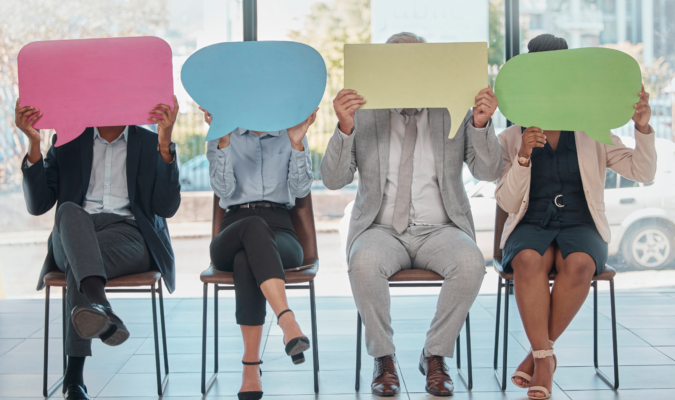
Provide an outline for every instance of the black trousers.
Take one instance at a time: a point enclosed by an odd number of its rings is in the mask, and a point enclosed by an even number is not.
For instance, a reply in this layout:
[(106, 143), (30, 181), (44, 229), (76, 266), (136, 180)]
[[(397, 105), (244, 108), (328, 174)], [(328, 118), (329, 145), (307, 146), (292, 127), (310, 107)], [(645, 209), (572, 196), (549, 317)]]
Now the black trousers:
[(277, 278), (285, 281), (284, 269), (299, 267), (304, 259), (303, 251), (294, 230), (288, 209), (280, 208), (257, 208), (255, 209), (239, 209), (227, 212), (223, 219), (220, 232), (213, 240), (210, 246), (211, 261), (216, 269), (233, 273), (236, 303), (236, 322), (241, 325), (257, 326), (264, 324), (266, 313), (266, 300), (259, 286), (268, 279)]
[[(66, 274), (67, 285), (66, 310), (71, 311), (74, 307), (90, 303), (80, 291), (80, 284), (83, 279), (97, 275), (105, 280), (150, 271), (152, 266), (151, 259), (144, 239), (134, 220), (110, 213), (90, 214), (77, 204), (67, 201), (58, 208), (52, 233), (52, 243), (55, 260), (59, 269)], [(91, 356), (91, 340), (81, 338), (76, 332), (69, 318), (66, 330), (66, 355), (80, 357)]]

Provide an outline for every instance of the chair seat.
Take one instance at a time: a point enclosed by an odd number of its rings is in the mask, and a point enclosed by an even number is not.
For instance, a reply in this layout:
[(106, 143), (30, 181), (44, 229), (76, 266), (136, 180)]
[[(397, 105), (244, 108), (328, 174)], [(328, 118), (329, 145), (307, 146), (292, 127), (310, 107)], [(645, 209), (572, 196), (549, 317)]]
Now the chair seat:
[[(208, 269), (202, 272), (199, 279), (204, 283), (228, 285), (234, 285), (233, 273), (217, 270), (211, 264)], [(316, 260), (311, 268), (299, 271), (286, 271), (285, 275), (286, 279), (286, 284), (291, 284), (306, 283), (311, 281), (315, 278), (318, 271), (318, 260)], [(308, 263), (307, 265), (312, 265)]]
[(435, 272), (426, 270), (416, 269), (409, 269), (400, 271), (393, 275), (389, 278), (389, 282), (398, 282), (421, 281), (442, 281), (445, 279), (443, 277)]
[[(605, 265), (604, 271), (600, 274), (593, 277), (592, 281), (609, 281), (613, 279), (616, 274), (616, 270), (609, 265)], [(503, 268), (500, 261), (494, 260), (493, 262), (495, 271), (499, 274), (502, 279), (513, 281), (513, 273), (511, 272), (507, 273), (502, 270)], [(557, 271), (553, 270), (549, 274), (549, 280), (554, 280), (557, 274)]]
[[(150, 271), (142, 273), (136, 274), (121, 277), (108, 280), (106, 287), (126, 287), (151, 286), (157, 283), (162, 276), (159, 271)], [(59, 287), (67, 287), (66, 278), (63, 272), (54, 271), (46, 274), (44, 278), (44, 282), (46, 286)]]

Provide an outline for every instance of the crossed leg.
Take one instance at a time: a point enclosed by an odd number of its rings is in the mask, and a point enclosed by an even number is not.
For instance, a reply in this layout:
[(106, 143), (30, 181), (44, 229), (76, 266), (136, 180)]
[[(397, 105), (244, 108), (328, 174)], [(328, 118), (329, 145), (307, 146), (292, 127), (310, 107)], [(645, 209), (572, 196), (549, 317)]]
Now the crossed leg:
[[(533, 250), (523, 250), (513, 259), (515, 296), (528, 339), (535, 350), (549, 350), (548, 340), (556, 341), (568, 326), (583, 304), (588, 294), (591, 281), (596, 269), (595, 262), (588, 254), (580, 252), (571, 253), (564, 259), (558, 247), (550, 246), (543, 256)], [(550, 390), (552, 386), (552, 377), (556, 362), (553, 358), (535, 359), (528, 355), (517, 369), (533, 376), (530, 383), (521, 378), (516, 377), (520, 384), (527, 386), (543, 386)], [(553, 264), (554, 259), (558, 273), (554, 281), (553, 290), (549, 291), (548, 274)], [(528, 393), (535, 397), (544, 397), (544, 393), (537, 391)]]

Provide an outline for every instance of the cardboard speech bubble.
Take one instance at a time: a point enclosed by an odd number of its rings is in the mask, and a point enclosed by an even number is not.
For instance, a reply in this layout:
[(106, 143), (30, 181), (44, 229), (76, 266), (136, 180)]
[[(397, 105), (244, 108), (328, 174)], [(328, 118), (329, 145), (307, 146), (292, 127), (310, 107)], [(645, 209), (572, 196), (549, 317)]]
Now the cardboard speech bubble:
[(201, 49), (188, 58), (182, 68), (181, 79), (186, 90), (198, 104), (214, 116), (205, 140), (213, 140), (225, 136), (238, 127), (258, 131), (272, 131), (286, 129), (301, 123), (318, 107), (326, 86), (326, 68), (322, 56), (312, 47), (300, 43), (284, 41), (253, 41), (247, 42), (218, 43)]
[(104, 126), (137, 125), (152, 123), (148, 118), (150, 112), (159, 102), (173, 107), (172, 51), (168, 43), (157, 37), (117, 38), (64, 40), (31, 42), (22, 48), (18, 56), (19, 89), (21, 106), (33, 106), (44, 114), (33, 126), (37, 129), (55, 129), (58, 135), (56, 147), (77, 138), (87, 127)]
[(504, 116), (514, 123), (526, 127), (534, 126), (546, 130), (585, 131), (588, 136), (601, 143), (613, 145), (610, 136), (610, 129), (621, 127), (630, 121), (635, 111), (633, 105), (638, 102), (642, 79), (640, 68), (636, 60), (626, 53), (617, 50), (602, 48), (583, 48), (523, 54), (514, 57), (503, 66), (496, 79), (495, 92), (499, 102), (499, 107)]
[(414, 108), (447, 108), (450, 113), (452, 124), (449, 137), (454, 137), (470, 107), (474, 106), (475, 96), (483, 89), (487, 88), (487, 43), (483, 42), (474, 43), (444, 43), (346, 44), (344, 50), (345, 88), (353, 89), (367, 101), (361, 109)]

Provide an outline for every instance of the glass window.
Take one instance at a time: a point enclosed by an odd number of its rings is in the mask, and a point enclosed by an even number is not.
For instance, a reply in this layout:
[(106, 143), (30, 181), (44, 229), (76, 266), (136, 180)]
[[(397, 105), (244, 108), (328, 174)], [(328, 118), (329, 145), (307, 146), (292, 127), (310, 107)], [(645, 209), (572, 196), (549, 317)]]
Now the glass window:
[(617, 187), (617, 177), (618, 175), (612, 170), (608, 169), (606, 170), (605, 189), (612, 189)]

